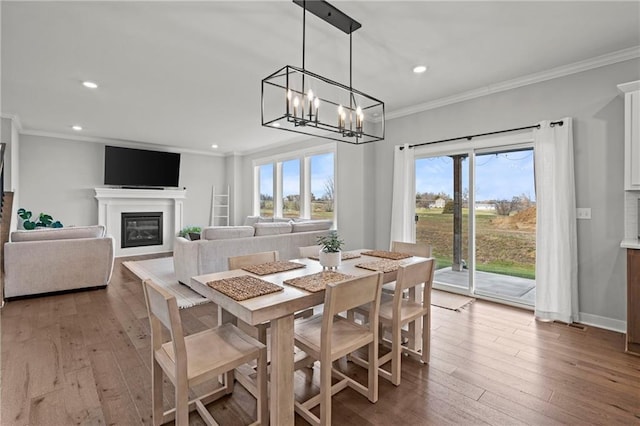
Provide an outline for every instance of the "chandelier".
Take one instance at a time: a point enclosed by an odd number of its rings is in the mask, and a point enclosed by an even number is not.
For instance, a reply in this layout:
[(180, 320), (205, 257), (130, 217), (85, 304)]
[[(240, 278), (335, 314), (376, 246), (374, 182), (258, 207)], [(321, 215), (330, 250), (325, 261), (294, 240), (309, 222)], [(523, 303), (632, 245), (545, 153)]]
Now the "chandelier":
[[(354, 144), (363, 144), (384, 139), (385, 112), (383, 102), (352, 87), (352, 33), (362, 25), (325, 1), (292, 0), (303, 8), (303, 29), (302, 68), (287, 65), (263, 79), (261, 96), (262, 102), (261, 117), (263, 126)], [(307, 10), (349, 35), (349, 86), (345, 85), (311, 72), (305, 68), (306, 18)]]

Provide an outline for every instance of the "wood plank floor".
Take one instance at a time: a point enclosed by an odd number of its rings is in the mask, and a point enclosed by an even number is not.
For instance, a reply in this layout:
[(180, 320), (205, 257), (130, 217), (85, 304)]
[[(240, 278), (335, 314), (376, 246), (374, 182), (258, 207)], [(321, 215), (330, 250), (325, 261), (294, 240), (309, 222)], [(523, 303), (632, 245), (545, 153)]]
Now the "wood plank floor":
[[(429, 366), (408, 359), (402, 361), (402, 385), (396, 387), (380, 379), (379, 401), (374, 405), (349, 388), (333, 398), (334, 425), (444, 424), (547, 425), (558, 424), (640, 424), (640, 358), (623, 353), (623, 335), (591, 327), (583, 330), (559, 324), (535, 322), (531, 312), (478, 300), (460, 312), (433, 308), (432, 357)], [(1, 382), (0, 425), (128, 425), (149, 424), (151, 413), (149, 328), (140, 281), (117, 260), (112, 280), (106, 290), (88, 291), (8, 302), (1, 312)], [(255, 402), (241, 386), (236, 386), (233, 394), (207, 407), (222, 425), (248, 424), (255, 417)], [(186, 332), (192, 333), (216, 325), (216, 310), (212, 303), (180, 311)], [(317, 367), (296, 372), (295, 383), (297, 397), (305, 397), (318, 391), (319, 377)], [(345, 368), (365, 381), (365, 371), (350, 363)], [(171, 385), (165, 385), (167, 408), (173, 395)], [(191, 414), (190, 425), (203, 424), (198, 414)], [(296, 423), (302, 425), (307, 422), (296, 416)]]

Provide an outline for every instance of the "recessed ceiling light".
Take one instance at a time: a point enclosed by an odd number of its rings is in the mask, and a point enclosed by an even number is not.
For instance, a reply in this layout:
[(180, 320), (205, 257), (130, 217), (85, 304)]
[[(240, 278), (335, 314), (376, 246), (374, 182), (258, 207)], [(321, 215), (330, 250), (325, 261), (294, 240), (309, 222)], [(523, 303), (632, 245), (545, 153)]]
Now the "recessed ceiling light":
[(90, 81), (83, 81), (82, 84), (84, 86), (91, 89), (95, 89), (99, 87), (98, 86), (97, 83)]
[(217, 149), (218, 147), (218, 145), (216, 144), (212, 144), (211, 147), (213, 149)]
[(273, 125), (271, 126), (276, 127), (280, 127), (280, 123), (276, 122), (271, 124)]
[(425, 72), (427, 69), (427, 67), (423, 65), (420, 65), (413, 68), (413, 72), (417, 74)]
[(76, 131), (81, 131), (83, 128), (79, 125), (74, 125), (70, 127), (72, 128), (72, 129)]

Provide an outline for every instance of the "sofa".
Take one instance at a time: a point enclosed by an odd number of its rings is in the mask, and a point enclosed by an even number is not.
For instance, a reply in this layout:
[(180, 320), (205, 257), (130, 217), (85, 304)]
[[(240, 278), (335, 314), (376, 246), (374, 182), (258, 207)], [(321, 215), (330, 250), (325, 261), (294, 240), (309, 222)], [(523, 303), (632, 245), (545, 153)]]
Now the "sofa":
[(87, 288), (106, 286), (110, 280), (114, 263), (114, 237), (105, 236), (105, 227), (101, 225), (48, 229), (20, 230), (11, 233), (10, 240), (4, 247), (4, 297), (8, 298)]
[(228, 257), (268, 251), (278, 251), (280, 260), (299, 258), (299, 247), (317, 244), (317, 238), (328, 234), (333, 224), (331, 220), (310, 220), (308, 221), (268, 221), (257, 222), (252, 225), (236, 226), (216, 226), (204, 228), (201, 233), (201, 240), (192, 241), (182, 237), (176, 237), (173, 254), (175, 274), (179, 282), (190, 286), (190, 277), (227, 270)]

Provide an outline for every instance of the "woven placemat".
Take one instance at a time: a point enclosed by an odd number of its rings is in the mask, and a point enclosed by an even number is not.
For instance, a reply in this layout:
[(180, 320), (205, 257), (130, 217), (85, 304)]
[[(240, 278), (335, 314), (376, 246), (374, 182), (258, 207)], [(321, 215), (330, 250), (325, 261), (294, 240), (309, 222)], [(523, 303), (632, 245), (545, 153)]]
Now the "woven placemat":
[[(354, 252), (341, 252), (341, 260), (343, 260), (343, 261), (361, 257), (360, 253)], [(310, 256), (307, 258), (314, 260), (319, 260), (319, 255), (313, 255), (315, 256)]]
[(208, 282), (207, 285), (212, 288), (228, 296), (237, 301), (241, 301), (260, 296), (285, 290), (282, 287), (255, 277), (244, 275), (235, 277)]
[(316, 292), (323, 291), (326, 287), (327, 284), (343, 281), (347, 279), (353, 278), (353, 276), (333, 271), (325, 271), (301, 277), (291, 279), (282, 281), (283, 283), (311, 292)]
[(386, 259), (377, 261), (358, 264), (354, 266), (364, 269), (375, 271), (380, 271), (384, 273), (392, 272), (397, 271), (398, 267), (400, 266), (400, 262), (395, 260)]
[(274, 261), (276, 262), (271, 262), (247, 266), (242, 268), (244, 270), (260, 276), (276, 273), (297, 269), (306, 267), (306, 265), (300, 263), (287, 261)]
[(360, 253), (363, 255), (378, 257), (387, 259), (398, 260), (408, 258), (413, 256), (405, 253), (377, 250), (369, 251)]

